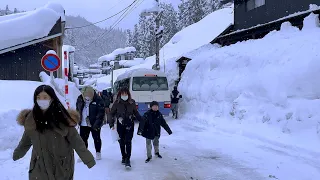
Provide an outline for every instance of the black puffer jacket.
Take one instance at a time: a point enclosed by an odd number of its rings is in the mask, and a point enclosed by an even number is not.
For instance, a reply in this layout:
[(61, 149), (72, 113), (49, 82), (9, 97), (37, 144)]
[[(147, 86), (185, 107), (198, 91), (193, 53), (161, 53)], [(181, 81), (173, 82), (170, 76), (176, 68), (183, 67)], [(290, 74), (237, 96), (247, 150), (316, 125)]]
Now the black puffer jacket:
[[(97, 129), (102, 127), (105, 114), (104, 105), (104, 103), (102, 99), (95, 93), (92, 101), (89, 106), (89, 120), (92, 127), (92, 128)], [(82, 118), (82, 112), (84, 108), (85, 104), (84, 100), (82, 95), (80, 95), (77, 100), (76, 107), (76, 108), (80, 115), (80, 120), (79, 124), (81, 124)]]
[(170, 128), (166, 122), (163, 116), (160, 111), (154, 111), (150, 109), (150, 110), (145, 113), (143, 117), (143, 121), (140, 122), (138, 132), (142, 132), (142, 136), (148, 139), (154, 139), (156, 135), (157, 136), (160, 137), (161, 133), (161, 127), (162, 127), (166, 130), (169, 135), (173, 133), (172, 132)]
[(118, 118), (122, 118), (123, 120), (122, 126), (123, 125), (131, 125), (135, 123), (133, 122), (136, 118), (140, 122), (142, 118), (137, 110), (135, 102), (133, 99), (126, 101), (124, 101), (120, 99), (117, 99), (112, 106), (110, 113), (108, 115), (108, 122), (111, 129), (113, 127), (115, 122)]

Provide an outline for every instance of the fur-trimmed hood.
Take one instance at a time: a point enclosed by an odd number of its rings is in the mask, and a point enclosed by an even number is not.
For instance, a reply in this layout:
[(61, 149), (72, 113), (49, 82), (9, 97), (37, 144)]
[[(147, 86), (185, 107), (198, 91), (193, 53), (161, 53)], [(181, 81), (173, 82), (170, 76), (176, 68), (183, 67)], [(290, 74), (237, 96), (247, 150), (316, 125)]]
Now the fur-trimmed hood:
[[(17, 123), (25, 127), (25, 129), (35, 129), (36, 127), (35, 120), (34, 122), (32, 111), (31, 109), (24, 109), (18, 114), (17, 119)], [(70, 115), (71, 119), (69, 119), (69, 123), (70, 127), (73, 127), (77, 125), (80, 121), (80, 117), (79, 113), (75, 110), (69, 109), (68, 112)], [(58, 132), (60, 133), (65, 134), (65, 132)]]

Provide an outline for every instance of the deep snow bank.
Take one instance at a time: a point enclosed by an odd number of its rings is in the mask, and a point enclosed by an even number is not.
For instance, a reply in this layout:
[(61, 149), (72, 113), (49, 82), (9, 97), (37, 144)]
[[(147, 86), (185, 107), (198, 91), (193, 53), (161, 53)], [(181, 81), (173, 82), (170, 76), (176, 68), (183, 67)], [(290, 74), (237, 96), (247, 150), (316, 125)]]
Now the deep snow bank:
[[(178, 77), (178, 70), (176, 61), (178, 57), (184, 54), (199, 48), (203, 46), (210, 49), (214, 47), (214, 46), (210, 44), (211, 48), (207, 44), (215, 38), (222, 32), (231, 24), (233, 23), (233, 4), (229, 7), (223, 8), (213, 12), (198, 22), (186, 27), (174, 35), (170, 41), (160, 49), (160, 61), (161, 71), (164, 71), (168, 76), (168, 81), (170, 86), (172, 87), (174, 82)], [(130, 69), (142, 68), (146, 68), (151, 69), (155, 62), (155, 54), (154, 56), (148, 57), (143, 64), (131, 67)]]
[[(201, 120), (205, 123), (220, 125), (224, 124), (229, 127), (231, 122), (224, 120), (232, 118), (235, 122), (247, 125), (241, 126), (262, 134), (259, 124), (263, 123), (280, 127), (282, 132), (287, 133), (307, 133), (314, 136), (317, 132), (317, 126), (320, 115), (320, 87), (318, 77), (320, 77), (320, 52), (318, 48), (320, 45), (320, 29), (317, 15), (312, 14), (304, 20), (304, 27), (302, 31), (292, 26), (288, 23), (283, 24), (280, 31), (275, 31), (268, 34), (265, 38), (258, 40), (251, 40), (226, 47), (204, 52), (188, 63), (179, 86), (180, 92), (184, 95), (184, 99), (181, 110), (187, 115)], [(214, 121), (215, 117), (219, 120)]]
[[(21, 126), (17, 124), (16, 119), (19, 112), (23, 109), (29, 109), (33, 107), (33, 95), (36, 88), (42, 84), (47, 84), (52, 86), (50, 83), (49, 77), (44, 75), (45, 82), (27, 81), (16, 81), (0, 80), (0, 142), (1, 145), (0, 150), (11, 149), (15, 147), (20, 139), (23, 131)], [(76, 98), (80, 95), (80, 91), (76, 87), (74, 83), (69, 82), (70, 103), (72, 108), (75, 108)], [(54, 79), (55, 83), (60, 89), (64, 88), (64, 80), (60, 79)], [(64, 98), (56, 91), (57, 94), (61, 102), (65, 104)]]

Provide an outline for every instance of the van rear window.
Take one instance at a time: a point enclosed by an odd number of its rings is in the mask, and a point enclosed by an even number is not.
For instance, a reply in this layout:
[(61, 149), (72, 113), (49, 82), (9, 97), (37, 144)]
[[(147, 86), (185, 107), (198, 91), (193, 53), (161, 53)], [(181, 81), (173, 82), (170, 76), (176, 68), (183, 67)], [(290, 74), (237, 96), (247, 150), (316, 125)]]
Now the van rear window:
[(168, 85), (167, 78), (165, 77), (133, 77), (132, 84), (132, 91), (167, 91), (168, 89)]

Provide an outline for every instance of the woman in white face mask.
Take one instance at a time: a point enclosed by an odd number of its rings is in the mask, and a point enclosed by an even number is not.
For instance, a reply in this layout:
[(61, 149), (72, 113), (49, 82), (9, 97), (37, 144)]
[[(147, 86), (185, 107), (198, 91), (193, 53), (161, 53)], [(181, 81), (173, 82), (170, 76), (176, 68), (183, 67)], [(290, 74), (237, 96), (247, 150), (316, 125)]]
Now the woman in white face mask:
[(74, 176), (74, 150), (75, 150), (84, 163), (90, 168), (96, 164), (92, 154), (86, 149), (85, 144), (78, 133), (75, 127), (79, 121), (79, 114), (74, 110), (66, 110), (59, 100), (55, 93), (53, 88), (47, 85), (41, 85), (35, 90), (34, 97), (34, 105), (33, 109), (27, 109), (20, 112), (17, 119), (18, 123), (24, 127), (24, 132), (22, 138), (13, 154), (13, 160), (15, 161), (25, 156), (25, 155), (32, 145), (33, 146), (30, 166), (29, 171), (29, 179), (59, 179), (72, 180)]
[(114, 103), (111, 109), (111, 111), (108, 115), (108, 120), (110, 128), (117, 131), (119, 135), (119, 141), (120, 149), (122, 156), (122, 164), (123, 164), (127, 167), (131, 167), (131, 162), (130, 162), (132, 146), (132, 140), (134, 132), (134, 120), (136, 119), (141, 122), (142, 118), (137, 110), (135, 101), (131, 98), (131, 96), (130, 92), (128, 88), (123, 88), (118, 92), (117, 99)]

